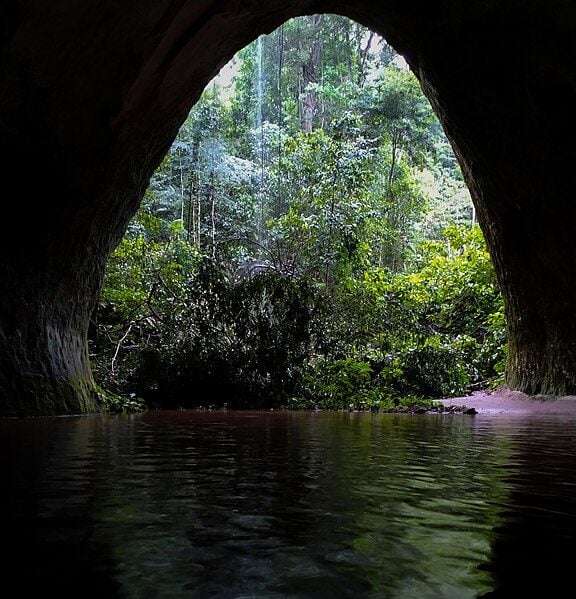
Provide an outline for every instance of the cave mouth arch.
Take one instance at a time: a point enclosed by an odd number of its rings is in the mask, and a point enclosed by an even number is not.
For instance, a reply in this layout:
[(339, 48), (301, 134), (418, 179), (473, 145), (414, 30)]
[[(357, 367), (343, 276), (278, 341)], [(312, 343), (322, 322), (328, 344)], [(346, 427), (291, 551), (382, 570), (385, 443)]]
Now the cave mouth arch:
[[(463, 318), (443, 328), (441, 316), (424, 325), (420, 312), (410, 332), (390, 301), (382, 299), (389, 309), (368, 309), (366, 300), (385, 279), (397, 286), (405, 269), (413, 273), (415, 256), (426, 254), (415, 227), (428, 239), (448, 241), (442, 233), (447, 224), (471, 224), (471, 202), (450, 203), (449, 187), (465, 189), (449, 147), (413, 75), (383, 39), (347, 18), (318, 15), (293, 20), (244, 48), (223, 70), (205, 89), (151, 181), (141, 208), (110, 262), (102, 299), (91, 319), (90, 340), (92, 369), (97, 382), (108, 390), (144, 398), (148, 406), (193, 406), (202, 401), (202, 388), (211, 390), (215, 402), (244, 407), (295, 405), (293, 398), (305, 394), (310, 403), (315, 392), (304, 381), (324, 373), (322, 365), (348, 357), (369, 370), (372, 391), (392, 358), (405, 365), (408, 381), (389, 383), (390, 393), (437, 396), (465, 394), (464, 377), (471, 386), (498, 376), (474, 351), (465, 363), (461, 350), (452, 351), (442, 374), (424, 376), (411, 358), (426, 353), (416, 329), (430, 342), (440, 342), (441, 336), (469, 334), (474, 347), (492, 346), (486, 315), (470, 317), (480, 325), (475, 329)], [(468, 226), (451, 237), (451, 248), (472, 258), (478, 272), (484, 271), (480, 239)], [(477, 303), (501, 311), (492, 276), (488, 278), (489, 300), (479, 299)], [(424, 176), (443, 189), (434, 213)], [(281, 283), (292, 284), (291, 318), (279, 317), (288, 307)], [(302, 80), (306, 67), (317, 83), (312, 100)], [(201, 304), (214, 278), (221, 282), (209, 303)], [(161, 266), (166, 259), (180, 266), (180, 277)], [(451, 261), (438, 275), (449, 286)], [(252, 279), (255, 271), (271, 275), (260, 284)], [(463, 305), (456, 296), (435, 305)], [(301, 339), (289, 326), (294, 320), (300, 322)], [(313, 105), (312, 119), (304, 119), (305, 107)], [(119, 297), (148, 299), (125, 304)], [(257, 341), (249, 332), (248, 321), (259, 333)], [(268, 305), (271, 316), (265, 317), (260, 305)], [(416, 353), (399, 346), (402, 338)], [(306, 292), (310, 284), (321, 300)], [(271, 339), (282, 339), (280, 352)], [(320, 316), (329, 304), (331, 317)], [(190, 298), (189, 286), (200, 289)], [(150, 258), (142, 261), (141, 247)]]
[[(12, 218), (27, 225), (28, 242), (16, 244), (8, 237), (3, 238), (0, 266), (0, 410), (3, 415), (76, 413), (98, 411), (98, 396), (90, 371), (86, 342), (87, 320), (98, 295), (107, 256), (121, 237), (155, 167), (159, 164), (187, 113), (210, 78), (238, 49), (292, 17), (326, 12), (344, 15), (382, 34), (409, 63), (451, 140), (476, 206), (479, 221), (491, 251), (506, 304), (509, 327), (508, 385), (529, 394), (576, 394), (576, 291), (572, 283), (576, 274), (576, 254), (573, 250), (575, 205), (570, 200), (576, 176), (572, 168), (574, 150), (563, 151), (561, 142), (576, 127), (570, 114), (576, 98), (576, 7), (559, 2), (553, 11), (545, 0), (530, 0), (521, 9), (475, 0), (463, 4), (397, 0), (337, 2), (303, 0), (293, 3), (282, 0), (203, 2), (165, 0), (156, 2), (57, 7), (38, 4), (4, 8), (0, 59), (6, 85), (0, 110), (0, 126), (4, 174), (12, 180), (27, 183), (16, 193), (23, 198), (9, 207)], [(31, 178), (28, 163), (32, 148), (41, 157)], [(46, 189), (55, 191), (55, 200), (46, 202)]]

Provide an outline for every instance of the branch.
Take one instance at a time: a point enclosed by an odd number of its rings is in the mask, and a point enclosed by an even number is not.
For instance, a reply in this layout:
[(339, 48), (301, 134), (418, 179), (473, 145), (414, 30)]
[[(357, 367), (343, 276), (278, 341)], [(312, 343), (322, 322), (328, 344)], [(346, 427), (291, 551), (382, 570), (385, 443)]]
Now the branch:
[(115, 365), (118, 355), (121, 346), (123, 342), (129, 335), (133, 326), (131, 322), (126, 332), (118, 342), (114, 355), (111, 361), (111, 372), (112, 376), (116, 375), (115, 369)]

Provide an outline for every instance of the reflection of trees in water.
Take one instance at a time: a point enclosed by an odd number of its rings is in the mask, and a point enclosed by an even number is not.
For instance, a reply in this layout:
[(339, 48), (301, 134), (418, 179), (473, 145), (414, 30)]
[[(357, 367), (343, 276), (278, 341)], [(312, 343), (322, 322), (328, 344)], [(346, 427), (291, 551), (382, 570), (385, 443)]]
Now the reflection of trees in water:
[(181, 413), (170, 416), (152, 414), (134, 418), (127, 428), (108, 430), (109, 444), (116, 448), (111, 468), (118, 488), (112, 493), (101, 496), (100, 517), (104, 524), (102, 534), (113, 539), (116, 560), (123, 565), (119, 580), (131, 591), (156, 589), (158, 593), (175, 592), (179, 588), (202, 588), (204, 593), (216, 593), (224, 589), (244, 588), (246, 584), (259, 584), (274, 574), (267, 563), (280, 546), (286, 546), (292, 527), (306, 526), (308, 516), (288, 517), (289, 527), (283, 524), (286, 506), (297, 504), (302, 496), (309, 492), (309, 485), (318, 485), (325, 461), (306, 449), (301, 437), (304, 433), (299, 425), (291, 425), (284, 416), (275, 414), (254, 416), (243, 414), (228, 416), (218, 413)]
[(33, 424), (0, 423), (3, 475), (8, 491), (2, 498), (2, 523), (9, 554), (6, 571), (37, 587), (73, 589), (80, 585), (108, 596), (222, 596), (248, 592), (282, 596), (470, 597), (491, 591), (495, 578), (501, 597), (511, 596), (511, 589), (544, 591), (556, 581), (567, 582), (571, 557), (575, 555), (576, 475), (573, 431), (563, 423), (443, 416), (283, 413), (195, 413), (179, 412), (120, 417), (37, 421)]
[(331, 558), (340, 561), (343, 568), (369, 582), (372, 588), (392, 597), (475, 596), (475, 592), (491, 588), (490, 576), (476, 569), (488, 558), (491, 531), (497, 519), (496, 502), (499, 498), (499, 460), (507, 454), (489, 434), (477, 435), (471, 418), (426, 417), (421, 419), (403, 415), (376, 416), (372, 425), (361, 415), (351, 415), (348, 424), (339, 431), (334, 430), (334, 440), (342, 453), (342, 468), (336, 469), (331, 494), (340, 494), (339, 502), (345, 508), (339, 513), (339, 526), (345, 548)]
[(536, 597), (565, 597), (574, 583), (574, 560), (576, 549), (576, 420), (568, 418), (530, 418), (503, 423), (497, 434), (506, 433), (510, 438), (511, 452), (504, 482), (508, 491), (505, 503), (500, 506), (501, 521), (492, 544), (492, 558), (486, 569), (492, 572), (496, 582), (496, 589), (485, 597), (507, 598), (513, 596)]
[[(334, 597), (368, 593), (372, 589), (393, 592), (395, 596), (437, 596), (450, 589), (489, 590), (490, 575), (475, 569), (488, 558), (490, 533), (496, 521), (499, 484), (498, 449), (491, 435), (476, 435), (471, 419), (341, 414), (284, 414), (223, 416), (219, 413), (189, 416), (181, 415), (160, 424), (155, 433), (145, 418), (136, 418), (131, 428), (140, 431), (121, 440), (119, 454), (124, 472), (118, 479), (131, 484), (132, 492), (123, 492), (122, 510), (106, 501), (102, 518), (109, 521), (118, 560), (125, 565), (121, 579), (126, 586), (193, 587), (207, 593), (249, 589), (283, 593), (298, 592), (321, 596), (330, 590)], [(137, 521), (145, 534), (129, 533), (122, 524), (132, 529)]]

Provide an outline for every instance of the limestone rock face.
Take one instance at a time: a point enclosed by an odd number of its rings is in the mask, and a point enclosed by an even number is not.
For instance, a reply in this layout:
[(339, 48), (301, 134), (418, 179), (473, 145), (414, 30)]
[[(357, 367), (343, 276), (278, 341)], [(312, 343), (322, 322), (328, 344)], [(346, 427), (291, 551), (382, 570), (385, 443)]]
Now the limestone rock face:
[(25, 1), (7, 0), (0, 9), (0, 150), (3, 187), (3, 223), (17, 234), (0, 236), (0, 415), (36, 415), (98, 411), (98, 403), (90, 371), (86, 343), (87, 320), (98, 294), (107, 257), (121, 237), (154, 171), (206, 83), (233, 54), (260, 34), (271, 31), (289, 17), (320, 12), (339, 12), (379, 31), (407, 58), (450, 137), (472, 193), (505, 296), (510, 330), (509, 385), (527, 393), (576, 394), (576, 277), (574, 136), (576, 97), (576, 5), (558, 0), (501, 1), (497, 0), (298, 0), (105, 0)]

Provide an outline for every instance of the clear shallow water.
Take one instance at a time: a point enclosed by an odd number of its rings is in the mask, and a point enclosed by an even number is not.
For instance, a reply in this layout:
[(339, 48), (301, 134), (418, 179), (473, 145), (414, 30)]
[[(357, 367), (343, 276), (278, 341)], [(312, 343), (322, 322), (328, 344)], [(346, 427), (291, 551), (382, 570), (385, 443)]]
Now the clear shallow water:
[(133, 416), (0, 421), (2, 580), (4, 589), (15, 581), (20, 595), (56, 592), (59, 597), (123, 597), (134, 598), (199, 597), (245, 598), (318, 597), (436, 598), (570, 596), (556, 591), (566, 582), (572, 587), (576, 556), (576, 420), (544, 417), (394, 415), (254, 412), (155, 412)]

